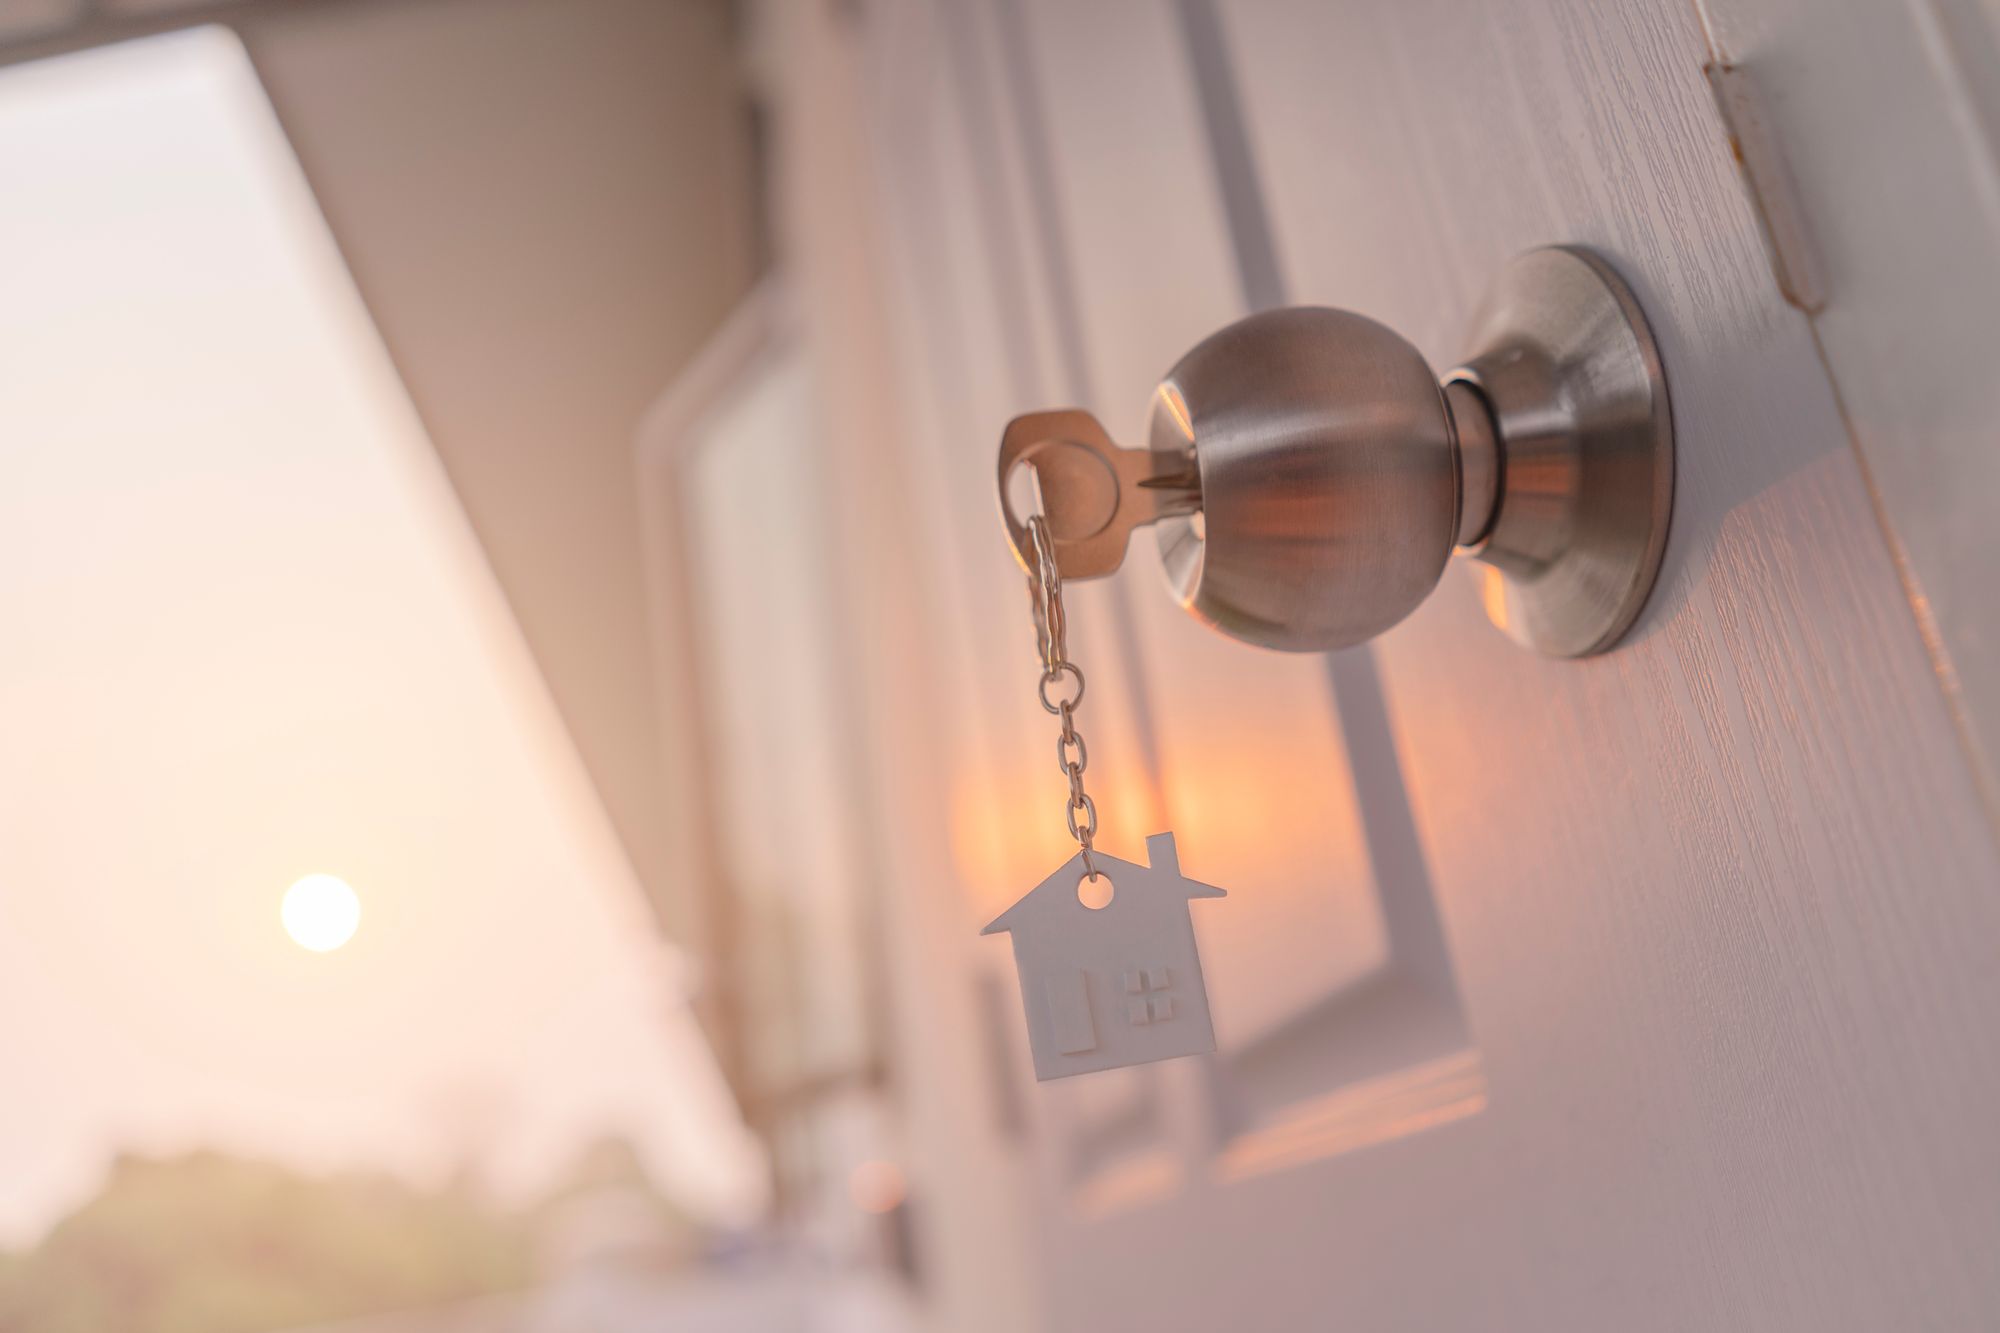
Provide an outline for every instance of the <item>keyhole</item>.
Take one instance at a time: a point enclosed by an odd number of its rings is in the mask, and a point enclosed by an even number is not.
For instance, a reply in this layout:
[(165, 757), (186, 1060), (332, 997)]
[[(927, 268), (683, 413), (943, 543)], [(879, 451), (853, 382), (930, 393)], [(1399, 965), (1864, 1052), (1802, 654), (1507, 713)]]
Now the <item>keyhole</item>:
[(1110, 904), (1114, 896), (1114, 886), (1109, 876), (1100, 872), (1094, 880), (1088, 873), (1080, 877), (1077, 888), (1078, 901), (1089, 910), (1101, 910)]

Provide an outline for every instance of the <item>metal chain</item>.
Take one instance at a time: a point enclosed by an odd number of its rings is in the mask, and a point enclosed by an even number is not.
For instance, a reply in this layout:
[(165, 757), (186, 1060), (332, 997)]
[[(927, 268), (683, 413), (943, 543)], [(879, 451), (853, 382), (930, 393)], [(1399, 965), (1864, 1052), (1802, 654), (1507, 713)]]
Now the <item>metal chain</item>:
[[(1100, 878), (1091, 853), (1098, 820), (1094, 802), (1084, 789), (1083, 773), (1087, 765), (1087, 748), (1075, 725), (1074, 713), (1084, 697), (1085, 681), (1082, 671), (1067, 658), (1066, 619), (1061, 596), (1061, 582), (1044, 516), (1036, 515), (1026, 520), (1037, 569), (1028, 582), (1042, 668), (1037, 693), (1043, 709), (1061, 718), (1056, 757), (1069, 785), (1065, 811), (1067, 828), (1078, 843), (1089, 880)], [(1067, 679), (1074, 684), (1074, 694), (1051, 699), (1050, 688)]]

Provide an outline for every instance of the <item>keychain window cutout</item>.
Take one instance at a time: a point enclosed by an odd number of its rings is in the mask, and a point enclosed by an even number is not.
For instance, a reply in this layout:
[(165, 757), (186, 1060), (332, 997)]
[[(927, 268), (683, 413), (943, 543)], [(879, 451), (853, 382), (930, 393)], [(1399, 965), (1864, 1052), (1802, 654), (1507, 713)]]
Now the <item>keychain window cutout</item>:
[(1190, 899), (1226, 897), (1223, 890), (1182, 876), (1172, 832), (1147, 838), (1148, 865), (1141, 866), (1095, 851), (1099, 871), (1117, 886), (1108, 903), (1094, 910), (1079, 899), (1079, 883), (1086, 875), (1081, 851), (986, 927), (981, 934), (1011, 933), (1038, 1081), (1214, 1051), (1215, 1041), (1189, 907)]

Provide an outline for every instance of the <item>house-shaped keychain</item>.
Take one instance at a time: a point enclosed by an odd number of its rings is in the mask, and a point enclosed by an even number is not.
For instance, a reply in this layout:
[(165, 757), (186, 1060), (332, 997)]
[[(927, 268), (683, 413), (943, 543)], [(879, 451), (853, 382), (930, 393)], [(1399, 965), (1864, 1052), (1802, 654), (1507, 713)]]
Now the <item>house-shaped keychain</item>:
[(982, 934), (1011, 932), (1037, 1079), (1042, 1080), (1213, 1051), (1216, 1045), (1187, 900), (1227, 896), (1222, 889), (1182, 878), (1171, 832), (1147, 838), (1147, 867), (1094, 852), (1099, 872), (1112, 880), (1112, 899), (1099, 909), (1084, 905), (1077, 888), (1085, 873), (1080, 852), (983, 929)]

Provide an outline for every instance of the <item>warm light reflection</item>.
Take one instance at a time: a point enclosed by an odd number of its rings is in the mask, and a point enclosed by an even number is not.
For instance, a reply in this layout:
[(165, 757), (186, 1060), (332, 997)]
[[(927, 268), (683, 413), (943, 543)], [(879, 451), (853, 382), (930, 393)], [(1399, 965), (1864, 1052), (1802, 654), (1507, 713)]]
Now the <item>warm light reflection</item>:
[[(953, 793), (951, 813), (952, 851), (958, 875), (977, 914), (997, 915), (1077, 851), (1063, 824), (1064, 783), (1039, 745), (1033, 755), (1022, 754), (996, 783), (966, 780)], [(1170, 828), (1156, 791), (1137, 764), (1101, 761), (1093, 754), (1089, 785), (1101, 818), (1096, 845), (1111, 855), (1144, 864), (1144, 837)]]
[(850, 1198), (860, 1212), (877, 1215), (889, 1212), (901, 1204), (906, 1196), (907, 1188), (904, 1174), (896, 1164), (882, 1160), (868, 1160), (855, 1165), (848, 1180)]
[(361, 906), (354, 890), (338, 877), (325, 874), (313, 874), (300, 879), (287, 890), (281, 908), (281, 918), (287, 932), (296, 943), (313, 952), (329, 952), (342, 946), (352, 938), (358, 926)]
[(1278, 1122), (1249, 1132), (1234, 1141), (1216, 1162), (1212, 1172), (1219, 1181), (1235, 1181), (1405, 1137), (1480, 1113), (1487, 1106), (1487, 1084), (1478, 1052), (1467, 1049), (1345, 1087), (1295, 1108)]
[(1489, 618), (1499, 629), (1506, 630), (1509, 624), (1507, 588), (1506, 580), (1497, 569), (1485, 565), (1481, 568), (1480, 593), (1482, 604)]
[(1182, 1190), (1185, 1177), (1180, 1161), (1170, 1151), (1156, 1151), (1122, 1159), (1101, 1170), (1077, 1187), (1069, 1200), (1073, 1212), (1080, 1220), (1097, 1221), (1171, 1197)]
[(1166, 381), (1157, 388), (1157, 396), (1172, 418), (1176, 426), (1186, 441), (1191, 444), (1195, 441), (1190, 417), (1184, 398), (1175, 384)]

